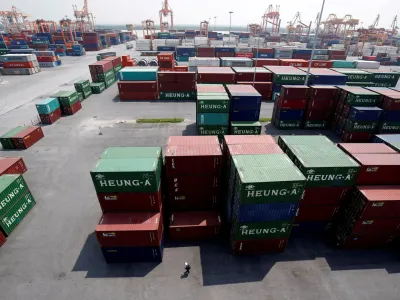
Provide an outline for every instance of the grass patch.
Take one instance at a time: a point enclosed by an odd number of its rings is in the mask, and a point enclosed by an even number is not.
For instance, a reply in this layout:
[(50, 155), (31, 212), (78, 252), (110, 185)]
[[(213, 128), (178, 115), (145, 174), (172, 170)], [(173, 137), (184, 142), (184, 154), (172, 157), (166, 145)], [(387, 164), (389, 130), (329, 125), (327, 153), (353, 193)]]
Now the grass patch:
[(272, 118), (261, 118), (260, 117), (259, 122), (270, 122)]
[(151, 119), (147, 119), (143, 118), (145, 119), (138, 119), (137, 118), (136, 123), (180, 123), (184, 121), (184, 118), (163, 118)]

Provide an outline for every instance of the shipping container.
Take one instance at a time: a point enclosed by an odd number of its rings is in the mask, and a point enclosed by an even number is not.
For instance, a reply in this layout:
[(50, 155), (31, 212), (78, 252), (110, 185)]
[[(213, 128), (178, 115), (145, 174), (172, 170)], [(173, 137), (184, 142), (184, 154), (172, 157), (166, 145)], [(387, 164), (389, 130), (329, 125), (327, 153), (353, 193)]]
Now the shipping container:
[(199, 125), (201, 126), (197, 126), (197, 134), (200, 135), (218, 135), (218, 138), (222, 138), (224, 135), (229, 134), (229, 126), (225, 125)]
[(304, 205), (312, 205), (321, 206), (326, 205), (337, 206), (344, 202), (348, 198), (351, 188), (347, 187), (312, 187), (310, 188), (305, 188), (302, 198), (300, 203)]
[(269, 222), (262, 222), (246, 223), (234, 222), (231, 233), (231, 240), (239, 241), (250, 240), (276, 238), (287, 238), (290, 234), (292, 222), (282, 221), (271, 221)]
[(296, 85), (282, 85), (281, 87), (280, 96), (281, 100), (306, 100), (308, 97), (309, 92), (310, 88), (308, 86)]
[(296, 215), (295, 222), (306, 222), (304, 221), (313, 222), (329, 222), (333, 220), (337, 217), (339, 210), (340, 206), (330, 205), (306, 205), (300, 202), (299, 208)]
[(14, 144), (17, 149), (27, 149), (44, 137), (43, 131), (42, 131), (41, 127), (35, 126), (30, 126), (16, 134), (12, 137), (12, 140)]
[(162, 217), (160, 213), (152, 212), (122, 212), (120, 213), (107, 213), (102, 216), (95, 230), (97, 239), (99, 243), (102, 247), (133, 247), (156, 246), (160, 246), (163, 233), (163, 228)]
[(27, 171), (27, 168), (22, 157), (0, 157), (0, 177), (1, 175), (10, 174), (21, 174), (21, 175)]
[(167, 142), (167, 146), (185, 145), (189, 146), (196, 145), (219, 145), (219, 141), (217, 137), (215, 136), (170, 136)]
[(29, 191), (26, 183), (21, 174), (15, 175), (4, 175), (0, 176), (0, 217), (4, 216), (11, 207), (20, 199), (22, 195), (26, 194)]
[(262, 82), (271, 82), (272, 80), (272, 73), (268, 70), (264, 68), (260, 67), (251, 68), (251, 67), (247, 68), (241, 67), (233, 67), (235, 68), (231, 68), (235, 71), (236, 75), (236, 79), (238, 82), (241, 81), (246, 81), (251, 82), (255, 81)]
[(337, 87), (328, 85), (313, 85), (315, 86), (310, 86), (310, 98), (313, 100), (322, 100), (329, 99), (336, 100), (339, 94), (339, 90)]
[(344, 249), (363, 249), (370, 248), (385, 247), (389, 245), (394, 239), (394, 235), (390, 234), (370, 234), (364, 235), (358, 234), (354, 234), (349, 236), (345, 239), (338, 242), (339, 246)]
[(319, 135), (298, 136), (292, 135), (280, 135), (278, 139), (278, 144), (285, 152), (289, 145), (316, 145), (320, 144), (333, 145), (332, 141), (325, 136)]
[(324, 221), (316, 222), (309, 221), (303, 222), (297, 222), (295, 221), (292, 226), (291, 236), (296, 237), (312, 236), (314, 237), (317, 235), (323, 235), (327, 233), (331, 227), (332, 226), (332, 222), (328, 222)]
[(95, 188), (98, 193), (131, 192), (157, 192), (159, 188), (161, 179), (161, 171), (159, 161), (157, 158), (131, 158), (129, 159), (101, 159), (91, 171), (91, 175)]
[(49, 125), (54, 123), (59, 119), (60, 119), (62, 114), (60, 108), (59, 108), (48, 114), (39, 114), (40, 119), (42, 124), (44, 124)]
[(39, 114), (49, 114), (56, 110), (60, 108), (60, 104), (57, 98), (45, 98), (47, 99), (42, 100), (36, 104), (35, 105), (37, 110)]
[(241, 222), (247, 223), (248, 222), (278, 221), (292, 221), (297, 211), (298, 205), (298, 201), (294, 202), (280, 202), (260, 204), (247, 204), (241, 205), (237, 202), (234, 203), (232, 209), (232, 218)]
[(331, 70), (338, 72), (347, 76), (347, 81), (350, 82), (373, 82), (373, 74), (370, 73), (359, 69), (354, 69), (336, 68), (332, 68)]
[(65, 115), (73, 115), (81, 109), (82, 109), (82, 105), (80, 101), (79, 100), (70, 106), (68, 106), (62, 107), (62, 113)]
[(201, 240), (213, 238), (218, 236), (220, 231), (221, 223), (221, 219), (218, 213), (214, 211), (188, 211), (184, 212), (174, 212), (171, 214), (169, 230), (171, 240), (181, 241), (186, 240)]
[(244, 254), (242, 255), (251, 254), (279, 253), (283, 252), (286, 246), (288, 239), (286, 238), (267, 238), (269, 239), (251, 240), (238, 240), (232, 241), (232, 246), (233, 254), (237, 255)]
[(269, 66), (265, 68), (273, 73), (273, 80), (271, 80), (275, 83), (282, 84), (303, 84), (305, 81), (306, 77), (306, 73), (301, 70), (291, 66)]
[(231, 126), (230, 134), (235, 135), (254, 135), (261, 134), (261, 123), (257, 121), (258, 122), (248, 121), (244, 121), (240, 122), (231, 122), (230, 126)]
[(385, 144), (375, 143), (339, 143), (338, 146), (342, 150), (350, 155), (355, 154), (396, 154), (399, 153)]
[(172, 175), (195, 174), (220, 174), (222, 163), (222, 153), (219, 145), (168, 145), (166, 150), (165, 157), (166, 172), (168, 176)]
[(197, 84), (197, 92), (200, 93), (226, 93), (225, 87), (223, 85), (215, 84)]
[(1, 231), (0, 232), (0, 248), (6, 241), (6, 237), (3, 235)]
[(200, 125), (229, 125), (229, 113), (198, 113), (197, 116), (197, 124)]
[(27, 126), (19, 126), (11, 130), (5, 134), (0, 137), (0, 142), (2, 145), (3, 149), (15, 149), (15, 146), (12, 139), (13, 136), (29, 127)]
[(230, 109), (230, 99), (227, 94), (222, 94), (214, 96), (198, 95), (197, 100), (197, 112), (200, 113), (229, 113)]

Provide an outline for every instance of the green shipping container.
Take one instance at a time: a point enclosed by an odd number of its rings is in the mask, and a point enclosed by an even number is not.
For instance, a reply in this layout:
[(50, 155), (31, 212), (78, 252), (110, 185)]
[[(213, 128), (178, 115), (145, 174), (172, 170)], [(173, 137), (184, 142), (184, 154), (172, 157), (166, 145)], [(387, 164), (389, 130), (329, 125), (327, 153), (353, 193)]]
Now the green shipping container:
[(196, 98), (196, 92), (190, 91), (192, 92), (160, 92), (159, 94), (160, 100), (169, 100), (173, 101), (180, 100), (195, 100)]
[(333, 64), (333, 68), (356, 68), (356, 62), (352, 61), (342, 60), (332, 60)]
[(275, 202), (296, 202), (300, 200), (305, 186), (305, 177), (289, 159), (286, 154), (268, 154), (264, 155), (236, 155), (232, 156), (233, 166), (230, 171), (229, 186), (228, 191), (233, 191), (233, 194), (240, 204), (270, 203)]
[(83, 93), (79, 92), (77, 92), (78, 96), (78, 100), (82, 102), (84, 99)]
[(362, 70), (370, 73), (373, 75), (372, 80), (375, 83), (379, 83), (377, 82), (384, 83), (397, 83), (400, 77), (400, 73), (388, 70), (374, 69), (364, 69)]
[(12, 137), (20, 132), (26, 128), (28, 127), (26, 126), (19, 126), (10, 131), (0, 137), (0, 142), (2, 145), (3, 149), (15, 149), (15, 146), (12, 140)]
[(356, 121), (346, 120), (344, 127), (345, 128), (347, 132), (367, 132), (372, 133), (376, 132), (376, 131), (378, 127), (378, 122), (370, 121)]
[(116, 78), (115, 77), (111, 77), (113, 78), (110, 78), (105, 81), (105, 87), (108, 88), (113, 84), (116, 82)]
[(304, 84), (306, 77), (306, 73), (299, 69), (291, 66), (266, 66), (265, 68), (273, 73), (273, 79), (272, 81), (277, 84)]
[(292, 222), (282, 221), (271, 221), (269, 222), (243, 223), (235, 222), (232, 227), (231, 236), (231, 240), (254, 240), (258, 239), (281, 238), (285, 238), (289, 237), (291, 230), (292, 226)]
[(376, 106), (380, 99), (380, 95), (379, 94), (367, 89), (360, 87), (341, 87), (341, 94), (342, 96), (343, 92), (347, 92), (347, 95), (345, 99), (344, 99), (346, 103), (351, 105), (354, 106)]
[(62, 92), (62, 94), (58, 96), (59, 101), (61, 106), (70, 106), (75, 103), (79, 100), (78, 95), (76, 91), (64, 91), (66, 92)]
[(370, 72), (363, 71), (359, 69), (355, 69), (335, 68), (330, 69), (332, 70), (348, 76), (347, 84), (349, 82), (368, 82), (368, 83), (373, 81), (373, 74), (369, 73)]
[(278, 144), (282, 149), (282, 150), (286, 152), (287, 147), (290, 145), (317, 145), (321, 144), (334, 145), (331, 140), (326, 137), (327, 136), (317, 135), (302, 135), (298, 136), (292, 135), (280, 135), (278, 139)]
[[(372, 87), (396, 87), (397, 83), (397, 81), (392, 81), (390, 82), (377, 82), (373, 83)], [(369, 86), (371, 86), (370, 84)]]
[(178, 62), (188, 62), (189, 60), (189, 56), (177, 56), (176, 59)]
[(114, 74), (116, 75), (118, 71), (120, 71), (122, 68), (122, 64), (115, 66), (114, 69)]
[(400, 131), (400, 122), (384, 122), (379, 126), (379, 130), (377, 130), (381, 133), (399, 133)]
[(324, 120), (308, 120), (304, 122), (304, 129), (323, 129), (327, 128), (328, 124), (328, 122)]
[(275, 127), (279, 128), (280, 129), (294, 129), (301, 128), (303, 122), (300, 120), (288, 120), (282, 121), (275, 119), (274, 122)]
[(14, 231), (17, 226), (26, 216), (36, 203), (31, 193), (28, 191), (16, 202), (14, 204), (0, 219), (0, 225), (4, 232), (5, 232), (8, 237), (12, 231)]
[(105, 89), (105, 84), (102, 82), (98, 83), (91, 83), (91, 89), (93, 94), (98, 94), (102, 93)]
[[(327, 144), (322, 143), (315, 147), (315, 144), (306, 144), (292, 145), (288, 145), (286, 149), (286, 152), (290, 159), (294, 161), (296, 157), (300, 156), (300, 157), (312, 154), (318, 156), (334, 156), (343, 155), (343, 151), (338, 148), (335, 144), (331, 143)], [(310, 145), (312, 146), (310, 149)]]
[(92, 95), (92, 91), (90, 86), (88, 87), (87, 88), (83, 90), (82, 94), (84, 99), (86, 99), (90, 96)]
[(116, 79), (115, 74), (113, 69), (111, 69), (106, 72), (107, 73), (102, 74), (98, 74), (97, 77), (97, 82), (104, 82), (112, 78)]
[(227, 94), (222, 94), (222, 93), (216, 96), (208, 96), (198, 95), (197, 98), (197, 112), (200, 113), (229, 113), (230, 111), (230, 100)]
[(246, 121), (237, 121), (235, 122), (231, 122), (230, 133), (230, 134), (235, 135), (260, 135), (261, 133), (261, 127), (262, 127), (260, 122)]
[(15, 202), (17, 202), (20, 197), (28, 191), (28, 188), (26, 183), (22, 176), (23, 175), (2, 175), (0, 178), (0, 218), (5, 215), (6, 212), (12, 207)]
[(357, 162), (345, 154), (343, 153), (339, 155), (330, 155), (320, 154), (319, 150), (321, 145), (306, 145), (310, 148), (305, 155), (297, 155), (294, 160), (294, 162), (307, 179), (306, 187), (341, 186), (350, 186), (354, 185), (356, 179), (360, 168)]
[(225, 125), (201, 125), (197, 127), (197, 134), (200, 135), (204, 136), (205, 135), (216, 135), (221, 136), (230, 134), (229, 133), (229, 126)]
[(197, 124), (200, 125), (224, 125), (228, 126), (229, 124), (229, 114), (227, 113), (198, 113), (197, 116)]
[(82, 80), (78, 81), (74, 83), (75, 89), (78, 92), (82, 92), (86, 89), (90, 89), (90, 81), (88, 80)]
[(375, 83), (371, 82), (347, 82), (346, 85), (349, 86), (367, 87), (374, 87), (375, 85)]
[(91, 172), (92, 179), (97, 192), (134, 192), (157, 192), (161, 177), (161, 172), (159, 160), (155, 158), (136, 158), (132, 159), (100, 159), (95, 167)]

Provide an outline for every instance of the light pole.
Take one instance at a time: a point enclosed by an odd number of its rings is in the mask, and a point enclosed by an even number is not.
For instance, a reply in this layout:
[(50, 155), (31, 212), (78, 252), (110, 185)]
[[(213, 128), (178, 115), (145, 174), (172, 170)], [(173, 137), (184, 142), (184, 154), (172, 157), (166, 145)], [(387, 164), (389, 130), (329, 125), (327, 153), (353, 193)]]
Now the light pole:
[(231, 20), (232, 22), (231, 17), (233, 13), (232, 11), (229, 12), (230, 16), (230, 20), (229, 31), (229, 36), (231, 33), (231, 22), (232, 24)]
[(317, 24), (317, 26), (313, 42), (312, 52), (311, 54), (311, 58), (308, 65), (308, 68), (304, 85), (306, 85), (308, 84), (309, 74), (312, 63), (315, 50), (316, 39), (317, 39), (319, 31), (320, 24), (324, 8), (325, 2), (325, 0), (323, 0)]
[(216, 31), (216, 22), (217, 16), (215, 16), (214, 19), (214, 31)]

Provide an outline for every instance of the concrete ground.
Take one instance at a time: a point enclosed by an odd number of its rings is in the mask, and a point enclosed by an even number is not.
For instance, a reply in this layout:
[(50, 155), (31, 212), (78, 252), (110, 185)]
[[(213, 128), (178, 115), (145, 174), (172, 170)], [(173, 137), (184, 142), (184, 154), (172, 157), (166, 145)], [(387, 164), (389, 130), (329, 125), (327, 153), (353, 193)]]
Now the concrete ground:
[[(29, 169), (24, 176), (36, 200), (37, 204), (0, 249), (0, 299), (24, 300), (119, 299), (152, 300), (156, 299), (203, 300), (237, 299), (260, 300), (306, 299), (337, 300), (398, 300), (400, 293), (400, 269), (399, 254), (388, 250), (340, 251), (326, 245), (321, 239), (291, 238), (284, 254), (243, 257), (234, 257), (230, 254), (228, 245), (222, 241), (212, 243), (179, 245), (166, 243), (163, 263), (148, 263), (109, 265), (105, 263), (93, 232), (101, 213), (89, 173), (102, 151), (109, 146), (165, 146), (168, 135), (195, 135), (195, 105), (190, 102), (177, 103), (145, 102), (119, 102), (116, 84), (100, 95), (93, 95), (83, 103), (83, 109), (73, 116), (64, 117), (55, 124), (43, 127), (45, 137), (31, 148), (23, 151), (0, 151), (0, 156), (22, 156)], [(73, 89), (72, 83), (79, 78), (89, 78), (87, 64), (94, 61), (94, 54), (80, 58), (63, 58), (63, 69), (44, 70), (41, 74), (23, 77), (4, 77), (6, 83), (0, 85), (0, 104), (2, 108), (0, 119), (0, 133), (18, 125), (36, 121), (35, 101), (61, 89)], [(134, 120), (140, 117), (185, 117), (185, 123), (154, 126), (150, 124), (136, 124)], [(185, 260), (193, 266), (188, 278), (180, 279)], [(271, 116), (272, 104), (262, 104), (262, 118)], [(265, 133), (281, 134), (266, 123)], [(285, 131), (284, 133), (318, 134), (314, 131)]]

